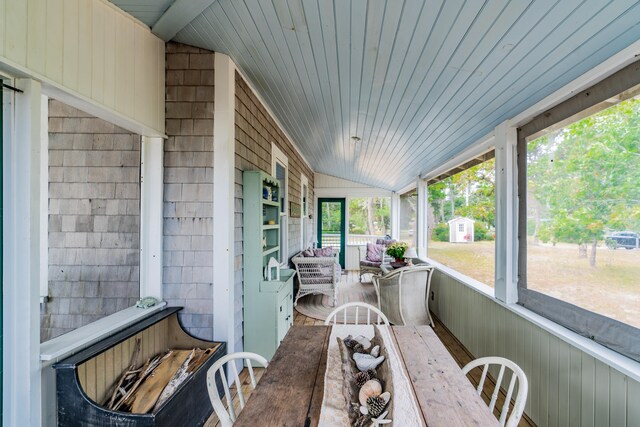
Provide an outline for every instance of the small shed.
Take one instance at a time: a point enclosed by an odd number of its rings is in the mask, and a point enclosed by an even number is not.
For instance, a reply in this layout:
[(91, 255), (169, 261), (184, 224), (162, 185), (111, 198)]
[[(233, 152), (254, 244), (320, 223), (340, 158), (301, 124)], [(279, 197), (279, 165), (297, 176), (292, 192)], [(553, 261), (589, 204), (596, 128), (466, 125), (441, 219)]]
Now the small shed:
[(475, 221), (471, 219), (464, 217), (456, 217), (449, 221), (448, 220), (449, 230), (449, 242), (456, 243), (466, 243), (474, 241), (474, 225)]

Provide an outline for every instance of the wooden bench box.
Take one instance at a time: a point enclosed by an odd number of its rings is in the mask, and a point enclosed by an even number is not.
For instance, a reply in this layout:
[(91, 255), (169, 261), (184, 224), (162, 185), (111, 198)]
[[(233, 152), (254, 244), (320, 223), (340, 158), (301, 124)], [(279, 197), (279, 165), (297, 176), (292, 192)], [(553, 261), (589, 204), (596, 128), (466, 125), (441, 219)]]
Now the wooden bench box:
[[(56, 370), (58, 426), (179, 426), (183, 425), (198, 426), (204, 424), (213, 411), (207, 392), (206, 379), (207, 370), (215, 361), (226, 353), (226, 344), (206, 341), (194, 338), (186, 333), (180, 325), (177, 314), (182, 307), (166, 308), (58, 363), (52, 366)], [(152, 356), (170, 349), (215, 348), (213, 355), (188, 378), (162, 406), (149, 414), (139, 414), (107, 410), (98, 403), (105, 401), (114, 384), (128, 367), (138, 338), (141, 342), (139, 362), (142, 363)]]

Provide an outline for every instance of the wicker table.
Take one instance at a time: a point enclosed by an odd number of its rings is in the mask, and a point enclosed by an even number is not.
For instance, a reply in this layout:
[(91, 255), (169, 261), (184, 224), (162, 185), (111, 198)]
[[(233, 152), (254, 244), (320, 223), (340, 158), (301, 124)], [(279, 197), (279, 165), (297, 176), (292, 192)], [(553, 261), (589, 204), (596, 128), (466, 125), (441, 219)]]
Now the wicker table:
[[(317, 426), (322, 405), (328, 340), (331, 326), (293, 326), (289, 331), (234, 426), (253, 426), (257, 424), (269, 426)], [(393, 326), (392, 332), (414, 390), (425, 424), (430, 427), (447, 426), (498, 426), (498, 421), (491, 413), (430, 326)]]

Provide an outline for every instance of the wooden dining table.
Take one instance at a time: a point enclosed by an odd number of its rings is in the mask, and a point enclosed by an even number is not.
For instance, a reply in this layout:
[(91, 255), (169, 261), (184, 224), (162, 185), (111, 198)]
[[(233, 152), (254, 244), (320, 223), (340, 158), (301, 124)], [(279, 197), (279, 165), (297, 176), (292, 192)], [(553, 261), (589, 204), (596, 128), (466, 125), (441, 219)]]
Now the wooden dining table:
[[(325, 370), (327, 361), (328, 340), (331, 334), (331, 326), (293, 326), (287, 334), (238, 418), (233, 426), (278, 426), (297, 427), (318, 426), (323, 399)], [(411, 385), (425, 425), (429, 427), (449, 426), (499, 426), (498, 422), (430, 326), (392, 326), (391, 331)]]

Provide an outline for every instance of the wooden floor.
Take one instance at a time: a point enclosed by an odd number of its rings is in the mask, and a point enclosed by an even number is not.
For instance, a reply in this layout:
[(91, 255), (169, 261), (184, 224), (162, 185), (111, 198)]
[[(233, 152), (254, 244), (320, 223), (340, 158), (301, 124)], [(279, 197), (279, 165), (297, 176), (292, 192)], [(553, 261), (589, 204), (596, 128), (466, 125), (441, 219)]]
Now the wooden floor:
[[(472, 360), (472, 356), (466, 349), (444, 325), (437, 318), (433, 318), (436, 324), (434, 330), (449, 352), (461, 368)], [(294, 324), (310, 326), (319, 325), (323, 325), (324, 321), (307, 317), (294, 310)], [(252, 390), (248, 373), (245, 368), (240, 375), (243, 392), (246, 399), (251, 394)], [(488, 379), (483, 392), (483, 398), (486, 402), (490, 401), (492, 391), (495, 383), (491, 383), (491, 379)], [(217, 417), (214, 413), (204, 426), (208, 427), (221, 426)], [(231, 390), (234, 407), (237, 411), (239, 407), (239, 401), (237, 397), (237, 392), (234, 385)], [(519, 424), (519, 427), (535, 427), (535, 424), (525, 416)], [(471, 381), (476, 387), (480, 376), (480, 372), (476, 372), (471, 375)], [(504, 394), (498, 400), (495, 408), (501, 408), (504, 401)], [(256, 369), (256, 376), (258, 379), (262, 376), (263, 369)]]

